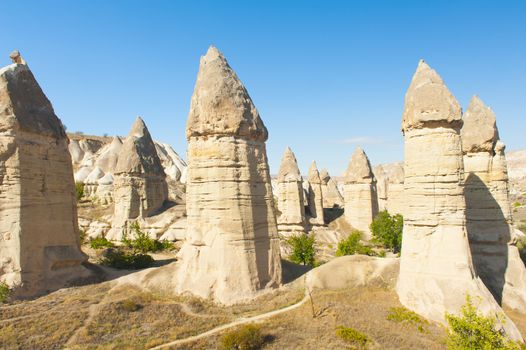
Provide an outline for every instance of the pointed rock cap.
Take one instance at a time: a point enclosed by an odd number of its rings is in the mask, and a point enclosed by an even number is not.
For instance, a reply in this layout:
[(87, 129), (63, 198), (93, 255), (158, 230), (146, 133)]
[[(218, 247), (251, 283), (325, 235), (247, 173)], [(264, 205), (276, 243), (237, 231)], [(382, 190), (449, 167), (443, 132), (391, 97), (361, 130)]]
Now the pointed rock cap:
[(284, 153), (281, 163), (278, 175), (278, 182), (282, 182), (286, 180), (302, 181), (302, 179), (295, 156), (291, 149), (287, 147)]
[(237, 136), (248, 140), (267, 141), (268, 133), (247, 91), (220, 51), (211, 45), (205, 56), (201, 57), (199, 70), (191, 102), (190, 111), (186, 127), (186, 133), (187, 139), (193, 136), (222, 135), (229, 136)]
[(9, 57), (10, 57), (13, 63), (17, 64), (21, 64), (26, 65), (26, 63), (24, 59), (22, 57), (19, 51), (18, 50), (14, 50), (10, 55)]
[(467, 109), (463, 117), (464, 122), (461, 131), (462, 147), (464, 153), (483, 152), (488, 152), (492, 153), (496, 142), (499, 138), (495, 115), (493, 111), (483, 103), (483, 101), (477, 96), (473, 96)]
[(426, 127), (431, 127), (440, 125), (460, 128), (462, 124), (461, 111), (461, 107), (455, 98), (448, 89), (439, 75), (421, 59), (405, 96), (405, 103), (402, 121), (402, 130), (415, 129)]
[(137, 117), (128, 136), (125, 140), (121, 148), (115, 171), (115, 174), (123, 173), (138, 174), (154, 175), (166, 177), (156, 150), (155, 145), (147, 128), (143, 120), (139, 117)]
[(373, 181), (375, 181), (370, 162), (367, 156), (361, 147), (356, 147), (356, 148), (352, 156), (347, 169), (345, 173), (345, 183), (370, 183)]
[(325, 168), (320, 171), (320, 178), (323, 184), (327, 184), (331, 177), (330, 176), (327, 169), (326, 170)]
[(64, 139), (67, 137), (62, 123), (56, 115), (50, 102), (44, 93), (27, 65), (14, 63), (0, 69), (0, 133), (9, 130), (18, 130), (41, 135), (48, 136), (58, 139)]
[(315, 161), (313, 161), (309, 169), (308, 179), (309, 183), (320, 184), (321, 184), (321, 180), (319, 172)]

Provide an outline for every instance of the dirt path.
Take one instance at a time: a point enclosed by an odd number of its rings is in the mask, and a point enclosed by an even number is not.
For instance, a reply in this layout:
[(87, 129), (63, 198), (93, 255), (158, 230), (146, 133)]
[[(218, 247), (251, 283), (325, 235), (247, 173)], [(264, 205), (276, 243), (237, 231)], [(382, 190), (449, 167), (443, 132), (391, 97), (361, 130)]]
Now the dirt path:
[(149, 349), (154, 350), (163, 349), (171, 346), (184, 344), (198, 340), (237, 326), (245, 324), (259, 321), (283, 313), (293, 310), (301, 306), (306, 303), (309, 299), (309, 295), (307, 293), (302, 300), (295, 304), (288, 306), (284, 308), (272, 311), (258, 315), (246, 318), (242, 318), (227, 324), (222, 325), (200, 334), (186, 338), (182, 339), (175, 340), (168, 343), (162, 344)]

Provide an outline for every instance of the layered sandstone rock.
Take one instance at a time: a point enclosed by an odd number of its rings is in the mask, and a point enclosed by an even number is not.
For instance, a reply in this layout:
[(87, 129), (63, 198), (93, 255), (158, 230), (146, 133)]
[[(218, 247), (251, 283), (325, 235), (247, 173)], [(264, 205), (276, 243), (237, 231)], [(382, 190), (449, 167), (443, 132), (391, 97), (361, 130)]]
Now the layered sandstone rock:
[(129, 234), (129, 225), (139, 218), (145, 218), (160, 210), (168, 197), (168, 192), (165, 174), (152, 139), (148, 130), (142, 119), (138, 117), (122, 146), (114, 172), (113, 194), (115, 206), (112, 228), (108, 233), (108, 239), (121, 240), (124, 233)]
[(364, 233), (364, 239), (368, 240), (372, 238), (369, 227), (372, 221), (378, 212), (378, 197), (376, 189), (376, 181), (368, 158), (364, 151), (358, 146), (352, 156), (345, 174), (344, 184), (345, 212), (345, 217), (348, 223)]
[(280, 213), (278, 219), (278, 230), (281, 235), (288, 236), (305, 232), (305, 211), (302, 182), (302, 178), (298, 166), (295, 156), (291, 149), (287, 147), (282, 159), (277, 180), (278, 209)]
[[(149, 277), (149, 285), (167, 288), (180, 293), (188, 292), (206, 298), (210, 297), (221, 303), (230, 304), (251, 298), (260, 290), (281, 285), (281, 268), (279, 243), (265, 143), (268, 137), (267, 130), (246, 90), (221, 53), (211, 46), (206, 55), (201, 58), (199, 71), (192, 98), (186, 133), (188, 142), (187, 207), (187, 232), (183, 246), (179, 253), (180, 264), (160, 271)], [(171, 284), (165, 278), (171, 278)]]
[[(401, 303), (410, 309), (426, 317), (443, 323), (445, 312), (458, 312), (465, 302), (466, 294), (478, 299), (480, 310), (486, 313), (503, 313), (501, 309), (489, 291), (477, 275), (472, 262), (466, 228), (466, 206), (463, 190), (463, 180), (464, 172), (460, 134), (462, 123), (460, 106), (436, 72), (421, 60), (406, 95), (402, 126), (405, 138), (405, 170), (404, 193), (406, 204), (404, 211), (404, 226), (400, 272), (397, 288)], [(520, 334), (511, 320), (507, 319), (504, 326), (509, 336), (514, 339), (521, 339)]]
[(88, 259), (80, 250), (75, 191), (71, 158), (68, 149), (68, 140), (61, 122), (54, 112), (52, 105), (41, 89), (27, 65), (20, 58), (14, 61), (19, 62), (0, 69), (0, 261), (0, 281), (4, 281), (14, 289), (13, 296), (18, 297), (29, 297), (62, 287), (75, 280), (89, 275), (88, 270), (81, 264)]
[(495, 297), (497, 301), (524, 312), (526, 311), (526, 270), (514, 242), (511, 210), (509, 198), (507, 169), (503, 143), (499, 139), (495, 115), (478, 97), (474, 96), (464, 116), (464, 124), (461, 131), (466, 177), (465, 188), (467, 228), (474, 265), (478, 274)]
[(309, 187), (308, 194), (308, 205), (310, 217), (309, 222), (312, 225), (324, 225), (323, 200), (322, 183), (318, 169), (315, 161), (313, 161), (309, 169), (308, 180)]
[(322, 189), (323, 205), (326, 208), (343, 207), (344, 202), (343, 197), (340, 192), (335, 181), (331, 177), (326, 169), (322, 169), (320, 173), (320, 177), (322, 185)]

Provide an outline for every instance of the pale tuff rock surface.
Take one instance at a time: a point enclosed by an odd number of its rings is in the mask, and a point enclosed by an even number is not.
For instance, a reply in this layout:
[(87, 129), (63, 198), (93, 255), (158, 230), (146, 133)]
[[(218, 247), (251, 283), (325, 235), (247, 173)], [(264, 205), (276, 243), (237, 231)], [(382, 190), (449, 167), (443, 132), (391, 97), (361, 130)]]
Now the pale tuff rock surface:
[(0, 263), (0, 280), (13, 287), (15, 297), (29, 297), (62, 287), (73, 281), (88, 276), (90, 272), (81, 265), (88, 258), (80, 251), (75, 192), (71, 159), (68, 150), (68, 141), (62, 123), (56, 115), (50, 102), (44, 94), (27, 65), (19, 58), (16, 63), (0, 69)]
[(509, 197), (507, 169), (503, 143), (498, 140), (498, 133), (495, 116), (492, 110), (484, 105), (478, 97), (473, 97), (464, 117), (464, 124), (461, 132), (466, 176), (465, 187), (467, 229), (473, 261), (476, 271), (499, 303), (505, 304), (526, 313), (526, 270), (517, 249), (514, 245), (511, 209)]
[[(466, 293), (475, 298), (480, 298), (479, 309), (486, 313), (502, 313), (502, 310), (476, 273), (472, 262), (466, 228), (466, 206), (463, 190), (464, 172), (460, 134), (462, 123), (460, 106), (436, 72), (421, 60), (406, 95), (402, 126), (405, 138), (405, 170), (404, 193), (406, 204), (404, 211), (404, 226), (400, 272), (397, 288), (401, 303), (410, 309), (432, 320), (444, 322), (445, 312), (458, 312), (465, 301)], [(507, 319), (504, 326), (508, 334), (515, 339), (521, 339), (520, 334), (511, 320)]]
[(373, 168), (373, 172), (377, 182), (378, 202), (379, 210), (386, 210), (392, 214), (403, 214), (404, 200), (403, 187), (404, 189), (404, 170), (402, 162), (391, 163), (378, 165)]
[(324, 225), (323, 201), (322, 184), (319, 172), (315, 161), (313, 161), (309, 169), (308, 180), (309, 185), (308, 196), (308, 204), (310, 215), (309, 223), (313, 225)]
[(139, 116), (122, 146), (114, 173), (114, 194), (115, 208), (112, 228), (108, 233), (108, 239), (117, 240), (122, 239), (123, 230), (128, 233), (129, 224), (139, 218), (145, 218), (160, 210), (168, 196), (168, 192), (165, 173), (156, 151), (155, 145), (145, 124)]
[(322, 185), (322, 189), (323, 205), (326, 208), (343, 207), (344, 203), (343, 197), (340, 192), (338, 188), (337, 183), (331, 177), (326, 169), (322, 169), (320, 173), (320, 177)]
[(281, 271), (280, 250), (265, 143), (267, 136), (267, 131), (246, 90), (221, 53), (212, 46), (201, 61), (190, 109), (186, 132), (188, 143), (187, 208), (187, 232), (184, 243), (179, 253), (179, 262), (148, 274), (143, 282), (150, 288), (159, 288), (178, 293), (189, 293), (206, 298), (212, 298), (220, 303), (231, 304), (252, 298), (257, 292), (266, 288), (276, 287), (281, 284)]
[(171, 146), (165, 143), (155, 142), (155, 146), (162, 165), (167, 176), (176, 181), (180, 181), (182, 183), (186, 183), (186, 171), (187, 167), (186, 163), (175, 151)]
[(368, 240), (372, 238), (369, 227), (372, 221), (378, 212), (378, 197), (376, 187), (376, 181), (368, 158), (364, 151), (358, 146), (352, 156), (345, 174), (344, 185), (345, 211), (344, 212), (347, 222), (355, 228), (364, 233), (364, 239)]
[(305, 232), (305, 211), (302, 182), (302, 178), (298, 166), (295, 156), (291, 149), (288, 146), (283, 156), (281, 163), (277, 180), (277, 192), (279, 216), (277, 220), (278, 224), (278, 229), (280, 234), (286, 236)]

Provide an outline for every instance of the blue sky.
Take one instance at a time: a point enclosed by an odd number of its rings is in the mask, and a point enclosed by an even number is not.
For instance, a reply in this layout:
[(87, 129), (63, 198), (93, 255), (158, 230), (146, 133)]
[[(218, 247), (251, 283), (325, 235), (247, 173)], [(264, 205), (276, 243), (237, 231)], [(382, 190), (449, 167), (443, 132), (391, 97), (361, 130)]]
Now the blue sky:
[(526, 1), (213, 1), (56, 1), (2, 1), (0, 16), (0, 65), (10, 64), (8, 56), (14, 47), (20, 50), (69, 131), (82, 131), (87, 134), (126, 135), (135, 117), (141, 115), (155, 138), (171, 144), (184, 157), (186, 150), (184, 129), (200, 57), (212, 43), (222, 51), (247, 88), (269, 130), (268, 153), (272, 173), (277, 173), (282, 154), (287, 144), (295, 151), (302, 172), (306, 173), (311, 160), (316, 160), (320, 168), (326, 167), (334, 175), (341, 175), (356, 145), (362, 145), (374, 164), (403, 159), (403, 143), (400, 126), (404, 95), (419, 59), (423, 58), (440, 74), (465, 110), (472, 94), (478, 94), (496, 113), (501, 137), (510, 150), (526, 148), (526, 115), (524, 104), (526, 97)]

